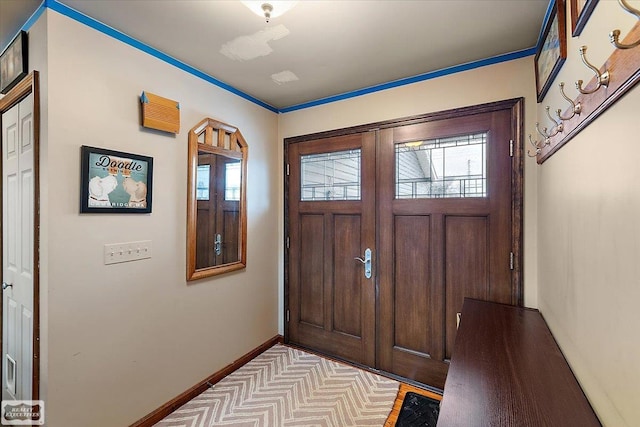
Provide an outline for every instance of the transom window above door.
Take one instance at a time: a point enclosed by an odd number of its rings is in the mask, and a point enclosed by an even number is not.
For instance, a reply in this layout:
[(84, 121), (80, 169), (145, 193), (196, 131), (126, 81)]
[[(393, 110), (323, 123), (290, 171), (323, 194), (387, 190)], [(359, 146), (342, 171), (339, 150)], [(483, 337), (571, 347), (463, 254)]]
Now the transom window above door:
[(412, 141), (395, 145), (396, 179), (396, 199), (433, 198), (475, 198), (487, 196), (487, 178), (486, 155), (487, 133), (481, 133), (420, 141)]
[(361, 195), (361, 149), (305, 155), (301, 156), (301, 201), (340, 200), (360, 200)]

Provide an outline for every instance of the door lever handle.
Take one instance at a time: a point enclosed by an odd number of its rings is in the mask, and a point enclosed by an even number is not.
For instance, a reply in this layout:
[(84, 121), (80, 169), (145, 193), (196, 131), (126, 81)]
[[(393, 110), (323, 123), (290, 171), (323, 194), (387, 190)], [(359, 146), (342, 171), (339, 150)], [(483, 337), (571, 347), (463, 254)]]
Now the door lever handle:
[(13, 284), (5, 283), (7, 282), (2, 282), (2, 289), (4, 290), (10, 287), (12, 288), (13, 286)]
[(216, 234), (214, 244), (214, 251), (216, 255), (216, 256), (220, 256), (222, 252), (222, 245), (221, 234)]
[(356, 257), (353, 259), (360, 261), (364, 266), (365, 272), (364, 270), (365, 276), (365, 278), (370, 279), (372, 275), (371, 264), (371, 255), (372, 253), (370, 247), (365, 250), (364, 258)]

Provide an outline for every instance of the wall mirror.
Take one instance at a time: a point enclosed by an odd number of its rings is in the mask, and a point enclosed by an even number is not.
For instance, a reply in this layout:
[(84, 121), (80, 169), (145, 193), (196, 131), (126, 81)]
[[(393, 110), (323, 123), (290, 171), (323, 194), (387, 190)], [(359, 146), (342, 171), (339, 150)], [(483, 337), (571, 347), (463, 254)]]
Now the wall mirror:
[(248, 146), (238, 128), (207, 117), (189, 131), (188, 166), (187, 237), (187, 281), (195, 280), (236, 270), (246, 268), (246, 178)]

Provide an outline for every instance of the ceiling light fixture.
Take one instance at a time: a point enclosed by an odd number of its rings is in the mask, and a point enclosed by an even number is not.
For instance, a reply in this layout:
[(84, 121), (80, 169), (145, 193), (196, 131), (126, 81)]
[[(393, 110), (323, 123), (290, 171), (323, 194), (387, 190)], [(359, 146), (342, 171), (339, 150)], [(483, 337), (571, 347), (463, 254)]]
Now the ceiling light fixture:
[(264, 3), (261, 7), (264, 13), (264, 14), (267, 24), (270, 20), (271, 16), (271, 12), (273, 11), (273, 7), (272, 5), (268, 3)]
[(242, 1), (242, 3), (258, 16), (264, 17), (268, 24), (272, 18), (276, 18), (282, 15), (293, 7), (298, 1), (284, 1), (272, 0), (268, 1), (261, 0), (257, 1)]

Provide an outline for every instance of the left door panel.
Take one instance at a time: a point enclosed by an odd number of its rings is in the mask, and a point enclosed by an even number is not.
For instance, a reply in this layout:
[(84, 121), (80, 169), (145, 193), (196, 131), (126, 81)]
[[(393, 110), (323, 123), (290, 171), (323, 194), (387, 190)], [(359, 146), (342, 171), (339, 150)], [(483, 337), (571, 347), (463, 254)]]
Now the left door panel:
[(364, 264), (356, 258), (364, 258), (365, 250), (370, 249), (375, 259), (375, 133), (366, 133), (296, 143), (289, 146), (288, 163), (290, 168), (289, 199), (288, 203), (290, 244), (288, 262), (289, 275), (288, 300), (289, 314), (288, 341), (355, 362), (375, 367), (375, 276), (366, 278)]

